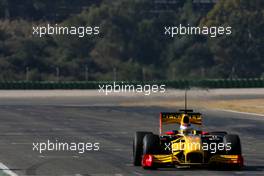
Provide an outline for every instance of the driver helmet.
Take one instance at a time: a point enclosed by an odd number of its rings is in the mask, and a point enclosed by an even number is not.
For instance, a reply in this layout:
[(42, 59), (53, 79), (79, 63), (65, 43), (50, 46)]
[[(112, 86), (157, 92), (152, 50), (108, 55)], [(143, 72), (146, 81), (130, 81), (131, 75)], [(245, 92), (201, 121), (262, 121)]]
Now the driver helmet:
[(192, 133), (193, 128), (192, 127), (191, 123), (190, 122), (189, 116), (188, 115), (184, 115), (180, 126), (180, 130), (183, 134), (187, 134)]

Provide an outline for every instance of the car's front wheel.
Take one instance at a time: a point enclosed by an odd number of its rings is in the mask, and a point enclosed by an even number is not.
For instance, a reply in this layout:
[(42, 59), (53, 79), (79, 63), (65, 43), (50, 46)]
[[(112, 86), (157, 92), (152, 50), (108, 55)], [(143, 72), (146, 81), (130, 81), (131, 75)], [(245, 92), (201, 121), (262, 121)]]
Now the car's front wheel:
[(229, 135), (225, 135), (224, 138), (224, 142), (226, 145), (226, 154), (231, 155), (241, 155), (242, 151), (241, 150), (241, 146), (240, 139), (238, 135), (228, 134)]
[(225, 151), (227, 155), (237, 155), (238, 157), (237, 162), (238, 163), (229, 165), (229, 167), (236, 169), (241, 169), (243, 167), (244, 163), (242, 155), (242, 151), (241, 146), (240, 139), (238, 135), (230, 134), (224, 136), (224, 142), (226, 145), (226, 149)]
[(144, 169), (156, 169), (157, 166), (153, 164), (153, 154), (159, 154), (160, 152), (160, 139), (158, 135), (150, 134), (146, 134), (143, 140), (143, 153), (144, 159), (143, 157), (142, 165)]
[(147, 134), (147, 136), (146, 134), (143, 140), (143, 154), (158, 154), (160, 151), (160, 139), (158, 135), (151, 134)]
[(143, 140), (144, 136), (148, 134), (152, 134), (152, 132), (136, 132), (134, 137), (133, 144), (133, 162), (134, 166), (141, 166), (142, 157), (143, 153)]

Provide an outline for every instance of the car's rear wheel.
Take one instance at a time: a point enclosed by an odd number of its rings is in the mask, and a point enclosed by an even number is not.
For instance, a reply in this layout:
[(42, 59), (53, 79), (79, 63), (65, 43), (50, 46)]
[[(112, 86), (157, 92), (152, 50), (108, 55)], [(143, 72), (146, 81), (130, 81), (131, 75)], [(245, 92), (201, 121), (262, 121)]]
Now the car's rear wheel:
[(136, 132), (134, 137), (133, 144), (133, 164), (136, 166), (140, 166), (141, 164), (142, 157), (143, 151), (143, 140), (144, 136), (148, 134), (152, 134), (152, 132), (145, 132), (141, 131), (143, 132)]
[(209, 135), (219, 135), (223, 136), (227, 135), (227, 132), (223, 131), (214, 131), (209, 133), (211, 134)]

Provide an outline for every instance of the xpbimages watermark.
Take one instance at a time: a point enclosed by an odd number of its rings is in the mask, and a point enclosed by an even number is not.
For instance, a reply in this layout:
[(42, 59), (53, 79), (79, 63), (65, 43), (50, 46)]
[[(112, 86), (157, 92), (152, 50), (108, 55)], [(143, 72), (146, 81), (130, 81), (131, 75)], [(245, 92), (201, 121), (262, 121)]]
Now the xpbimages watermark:
[(232, 34), (232, 27), (230, 26), (225, 27), (223, 26), (213, 26), (209, 27), (205, 26), (199, 27), (201, 26), (191, 26), (188, 24), (185, 26), (181, 24), (177, 25), (179, 26), (165, 26), (164, 29), (164, 35), (172, 37), (172, 38), (177, 36), (186, 35), (205, 35), (210, 37), (213, 38), (220, 36), (227, 35), (227, 36)]
[(181, 141), (180, 142), (171, 144), (172, 143), (165, 143), (164, 149), (170, 151), (174, 152), (177, 151), (186, 151), (184, 150), (193, 151), (201, 150), (203, 151), (207, 151), (214, 154), (215, 153), (219, 151), (224, 151), (224, 150), (228, 151), (232, 149), (231, 147), (231, 143), (224, 143), (222, 142), (218, 143), (214, 142), (210, 143), (197, 143), (193, 142), (185, 144), (187, 143)]
[(124, 82), (118, 83), (114, 82), (113, 84), (99, 84), (99, 90), (98, 88), (99, 93), (104, 93), (102, 94), (108, 95), (111, 93), (143, 93), (143, 94), (148, 96), (152, 93), (165, 93), (166, 89), (166, 87), (165, 85), (161, 85), (151, 84), (153, 85), (147, 84), (143, 85), (139, 84), (125, 84)]
[(87, 36), (94, 35), (98, 35), (100, 32), (100, 28), (97, 26), (61, 26), (57, 24), (53, 25), (48, 24), (46, 25), (36, 26), (32, 26), (32, 35), (35, 36), (42, 37), (48, 35), (72, 35), (77, 36), (80, 38)]
[(40, 142), (32, 143), (32, 150), (40, 153), (40, 154), (44, 152), (51, 151), (69, 151), (76, 152), (80, 154), (82, 154), (89, 151), (99, 151), (100, 149), (100, 143), (98, 142), (93, 143), (89, 142), (77, 142), (79, 143), (73, 142), (64, 142), (56, 140), (54, 141), (52, 141), (48, 140), (44, 142)]

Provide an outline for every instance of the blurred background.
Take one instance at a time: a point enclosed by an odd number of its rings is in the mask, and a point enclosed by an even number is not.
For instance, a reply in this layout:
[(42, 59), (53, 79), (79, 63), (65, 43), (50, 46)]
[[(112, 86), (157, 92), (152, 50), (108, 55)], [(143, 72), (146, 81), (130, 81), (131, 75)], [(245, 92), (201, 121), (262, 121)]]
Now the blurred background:
[[(103, 0), (77, 0), (73, 1), (63, 0), (23, 0), (0, 0), (0, 81), (73, 81), (124, 80), (128, 81), (137, 80), (166, 80), (189, 79), (213, 79), (264, 78), (264, 1), (260, 0), (150, 0), (117, 0), (113, 1)], [(45, 25), (49, 23), (67, 26), (100, 26), (100, 36), (89, 36), (82, 38), (67, 35), (38, 37), (32, 35), (32, 25)], [(178, 24), (196, 26), (232, 26), (232, 35), (211, 38), (207, 36), (188, 35), (171, 38), (164, 34), (164, 26), (178, 26)]]

